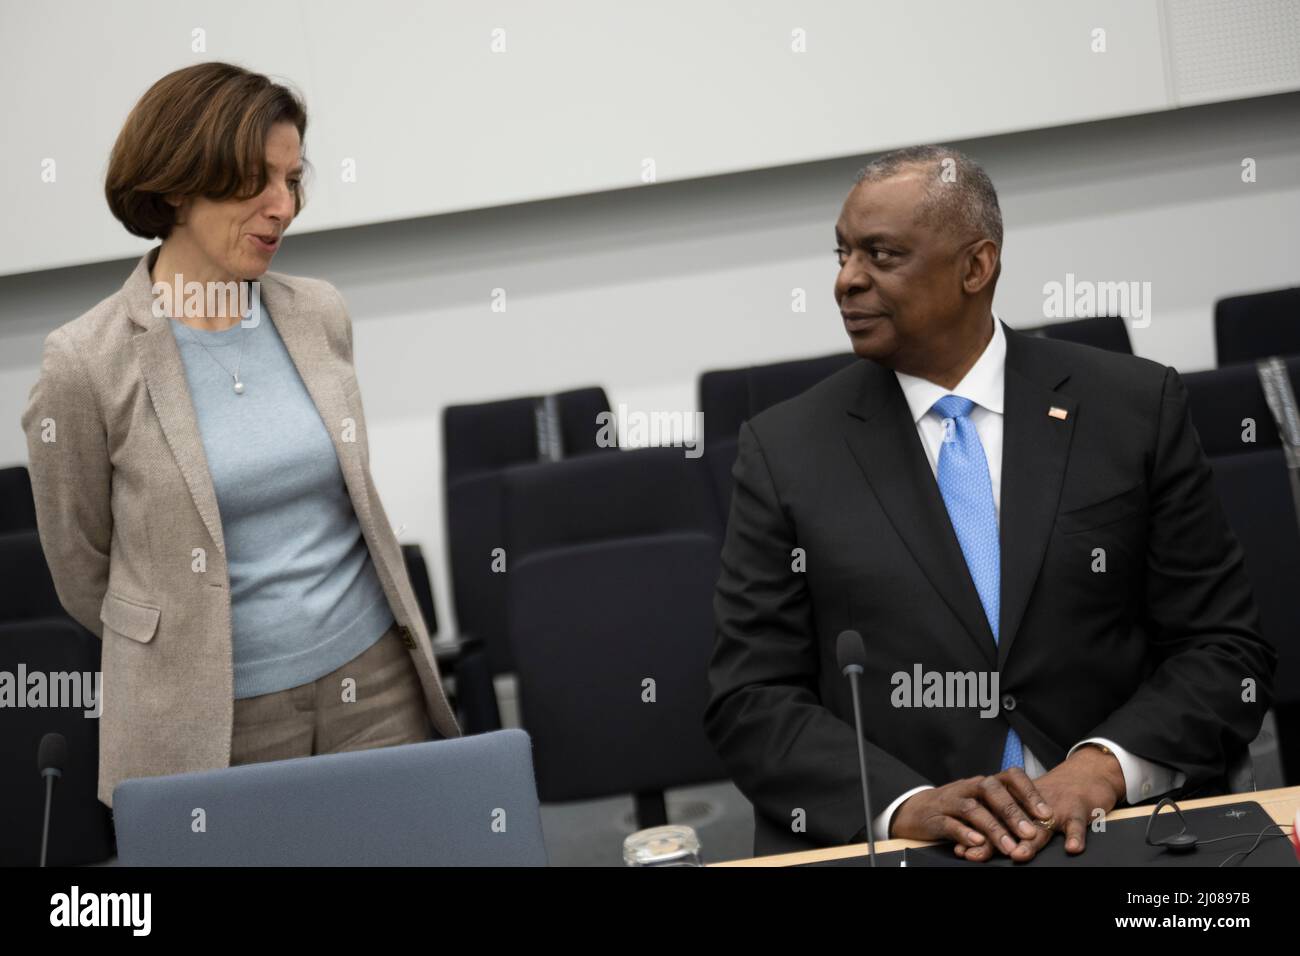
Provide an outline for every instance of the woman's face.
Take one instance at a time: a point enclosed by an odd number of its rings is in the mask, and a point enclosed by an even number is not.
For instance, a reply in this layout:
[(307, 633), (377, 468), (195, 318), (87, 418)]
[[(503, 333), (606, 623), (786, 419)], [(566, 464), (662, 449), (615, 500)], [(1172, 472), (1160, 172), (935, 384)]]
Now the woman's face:
[(168, 238), (176, 246), (184, 246), (187, 255), (197, 257), (196, 268), (214, 278), (252, 280), (266, 272), (295, 213), (295, 186), (302, 176), (301, 143), (297, 129), (291, 122), (273, 124), (266, 138), (266, 159), (268, 179), (261, 193), (249, 199), (216, 201), (194, 196), (178, 206), (178, 221)]

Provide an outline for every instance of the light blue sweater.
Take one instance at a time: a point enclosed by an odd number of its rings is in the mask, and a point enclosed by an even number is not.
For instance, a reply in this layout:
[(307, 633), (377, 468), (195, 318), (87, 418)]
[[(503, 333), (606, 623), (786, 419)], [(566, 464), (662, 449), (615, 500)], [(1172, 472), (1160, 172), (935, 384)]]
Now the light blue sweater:
[[(309, 683), (350, 661), (377, 641), (394, 621), (358, 523), (329, 434), (265, 307), (258, 326), (210, 332), (170, 321), (183, 363), (218, 503), (231, 584), (234, 698), (265, 694)], [(245, 392), (236, 395), (231, 375), (237, 364)]]

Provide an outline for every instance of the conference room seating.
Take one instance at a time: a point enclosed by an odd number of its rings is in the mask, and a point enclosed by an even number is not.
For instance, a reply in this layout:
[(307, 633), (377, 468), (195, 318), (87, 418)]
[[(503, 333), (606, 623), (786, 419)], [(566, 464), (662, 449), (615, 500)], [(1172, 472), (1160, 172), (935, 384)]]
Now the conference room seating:
[[(113, 791), (120, 866), (545, 866), (547, 861), (527, 734), (516, 729), (474, 736), (261, 763), (177, 775), (128, 779)], [(195, 832), (195, 808), (202, 808), (204, 830)]]
[[(46, 707), (0, 707), (0, 842), (0, 866), (35, 866), (39, 863), (46, 782), (39, 776), (37, 758), (40, 741), (46, 733), (61, 733), (68, 744), (62, 777), (56, 782), (51, 803), (51, 825), (47, 864), (69, 866), (103, 862), (113, 855), (113, 830), (109, 810), (97, 799), (99, 720), (86, 715), (85, 696), (79, 701), (58, 701), (70, 706), (48, 706), (56, 701), (46, 697)], [(65, 616), (0, 623), (0, 670), (18, 676), (20, 665), (27, 673), (44, 672), (47, 688), (53, 685), (49, 675), (93, 675), (100, 670), (100, 640)], [(85, 685), (80, 677), (74, 686)]]
[[(1255, 365), (1247, 362), (1211, 370), (1183, 373), (1181, 377), (1187, 389), (1190, 414), (1203, 448), (1209, 458), (1254, 454), (1281, 448), (1281, 440), (1261, 386)], [(1300, 383), (1300, 354), (1284, 359), (1294, 388)], [(1255, 424), (1254, 442), (1244, 440), (1247, 419)]]
[(34, 530), (37, 526), (34, 500), (29, 471), (25, 465), (0, 469), (0, 533), (25, 530)]
[[(1226, 515), (1245, 552), (1246, 568), (1259, 605), (1263, 632), (1275, 645), (1279, 655), (1274, 706), (1279, 744), (1288, 780), (1300, 779), (1300, 605), (1295, 600), (1300, 564), (1300, 530), (1279, 435), (1252, 363), (1184, 374), (1193, 424), (1212, 467), (1216, 487)], [(1286, 362), (1293, 383), (1300, 382), (1300, 356)], [(1249, 422), (1254, 422), (1254, 442), (1243, 441)]]
[(453, 601), (459, 635), (482, 641), (490, 675), (513, 672), (505, 621), (505, 583), (502, 574), (492, 572), (493, 551), (506, 546), (501, 507), (502, 474), (509, 466), (612, 450), (597, 444), (597, 414), (609, 411), (609, 402), (602, 388), (587, 387), (547, 397), (530, 397), (447, 407), (443, 415), (446, 527)]
[[(112, 856), (113, 835), (109, 812), (96, 798), (99, 720), (85, 717), (83, 707), (5, 707), (0, 707), (0, 817), (0, 865), (34, 866), (38, 861), (45, 786), (37, 773), (37, 750), (45, 733), (61, 732), (68, 743), (68, 762), (62, 779), (55, 787), (52, 808), (52, 833), (48, 856), (49, 865), (72, 865), (98, 862)], [(21, 530), (0, 534), (0, 671), (18, 676), (20, 664), (27, 674), (94, 674), (100, 670), (100, 640), (68, 616), (59, 602), (36, 530)]]
[(0, 624), (51, 618), (70, 619), (61, 605), (43, 551), (37, 530), (32, 529), (0, 533)]
[(701, 461), (686, 458), (680, 448), (647, 448), (509, 469), (503, 478), (510, 563), (506, 576), (508, 629), (518, 680), (522, 723), (533, 739), (539, 796), (546, 803), (633, 793), (640, 827), (666, 823), (664, 790), (727, 778), (704, 733), (702, 719), (707, 697), (707, 665), (714, 637), (712, 596), (719, 569), (721, 527)]
[(1216, 302), (1214, 316), (1217, 361), (1220, 366), (1253, 361), (1259, 358), (1300, 354), (1300, 287), (1223, 298)]
[(705, 439), (702, 458), (708, 470), (714, 492), (718, 512), (724, 525), (729, 511), (732, 487), (731, 469), (736, 456), (739, 430), (742, 423), (767, 408), (799, 394), (858, 359), (851, 351), (813, 358), (722, 370), (707, 371), (698, 380), (699, 410), (703, 412)]
[(1134, 354), (1126, 320), (1120, 317), (1098, 316), (1051, 323), (1024, 331), (1046, 338), (1074, 342), (1124, 354)]

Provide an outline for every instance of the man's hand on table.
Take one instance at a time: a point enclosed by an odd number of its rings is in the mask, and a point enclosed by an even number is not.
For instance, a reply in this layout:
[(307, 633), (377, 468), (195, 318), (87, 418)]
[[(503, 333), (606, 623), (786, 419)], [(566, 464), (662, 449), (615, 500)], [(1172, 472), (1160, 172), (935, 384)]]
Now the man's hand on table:
[[(1048, 773), (1032, 782), (1021, 768), (1012, 768), (994, 775), (968, 778), (917, 793), (902, 803), (894, 813), (890, 828), (890, 837), (932, 841), (953, 840), (956, 855), (972, 861), (987, 861), (997, 852), (1019, 862), (1027, 862), (1060, 830), (1065, 836), (1067, 853), (1083, 853), (1088, 825), (1096, 808), (1108, 813), (1126, 793), (1119, 761), (1111, 754), (1094, 746), (1084, 746)], [(1051, 820), (1051, 827), (1040, 825)]]

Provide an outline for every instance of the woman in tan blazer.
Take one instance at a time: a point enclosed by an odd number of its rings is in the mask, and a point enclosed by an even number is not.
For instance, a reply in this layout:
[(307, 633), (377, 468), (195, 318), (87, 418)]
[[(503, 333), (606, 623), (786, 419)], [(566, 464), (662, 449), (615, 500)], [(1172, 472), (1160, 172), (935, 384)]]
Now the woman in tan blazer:
[(340, 294), (329, 283), (266, 271), (303, 199), (301, 150), (306, 108), (290, 90), (234, 65), (207, 63), (173, 72), (156, 83), (133, 109), (113, 149), (105, 188), (111, 210), (131, 233), (162, 242), (143, 257), (121, 289), (46, 338), (39, 380), (23, 414), (40, 536), (60, 600), (71, 616), (103, 639), (99, 798), (108, 806), (120, 780), (458, 735), (395, 535), (371, 480), (364, 410), (353, 366), (351, 323)]

